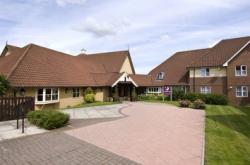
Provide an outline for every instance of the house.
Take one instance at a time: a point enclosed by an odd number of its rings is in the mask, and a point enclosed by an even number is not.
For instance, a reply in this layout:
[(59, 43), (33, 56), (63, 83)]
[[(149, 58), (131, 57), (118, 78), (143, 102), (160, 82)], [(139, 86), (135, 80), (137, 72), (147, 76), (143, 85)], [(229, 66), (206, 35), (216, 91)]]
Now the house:
[(49, 108), (64, 108), (80, 104), (83, 100), (84, 91), (87, 87), (91, 87), (94, 90), (96, 101), (108, 101), (110, 97), (114, 97), (118, 99), (123, 99), (127, 100), (131, 99), (132, 91), (135, 87), (144, 87), (144, 82), (142, 82), (140, 76), (135, 75), (135, 71), (129, 51), (122, 51), (92, 54), (81, 54), (74, 56), (33, 44), (30, 44), (21, 48), (16, 46), (6, 45), (0, 57), (0, 74), (5, 75), (11, 84), (12, 88), (7, 95), (26, 96), (31, 96), (35, 97), (35, 101), (36, 109)]
[(249, 70), (250, 66), (250, 37), (242, 37), (240, 38), (226, 39), (221, 41), (211, 48), (194, 50), (179, 52), (176, 53), (157, 67), (150, 71), (149, 76), (151, 76), (152, 81), (152, 85), (147, 88), (147, 93), (162, 93), (162, 86), (171, 86), (176, 88), (180, 88), (187, 92), (202, 93), (214, 93), (227, 95), (231, 103), (245, 105), (250, 103), (249, 89), (250, 87), (250, 74)]

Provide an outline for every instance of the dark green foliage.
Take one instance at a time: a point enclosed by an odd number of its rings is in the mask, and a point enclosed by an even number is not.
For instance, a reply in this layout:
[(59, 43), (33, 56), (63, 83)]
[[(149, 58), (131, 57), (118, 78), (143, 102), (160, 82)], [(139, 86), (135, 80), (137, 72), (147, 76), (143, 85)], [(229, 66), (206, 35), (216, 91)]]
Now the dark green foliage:
[(177, 88), (173, 88), (173, 90), (172, 97), (173, 101), (180, 100), (184, 98), (185, 92), (183, 89)]
[(228, 100), (227, 96), (218, 94), (203, 94), (193, 93), (189, 93), (184, 95), (183, 99), (186, 99), (192, 101), (192, 102), (198, 99), (204, 100), (203, 101), (207, 104), (222, 105), (226, 105), (228, 104)]
[(179, 101), (180, 108), (181, 107), (189, 107), (191, 103), (189, 100), (183, 100)]
[(193, 104), (193, 108), (198, 109), (205, 109), (205, 102), (200, 99), (198, 99), (194, 101)]
[(4, 75), (0, 75), (0, 96), (1, 96), (5, 95), (8, 90), (10, 87), (10, 83), (9, 82)]
[(39, 127), (44, 128), (49, 130), (62, 127), (66, 125), (68, 123), (69, 119), (69, 115), (63, 113), (58, 111), (50, 110), (42, 110), (38, 111), (32, 111), (27, 114), (28, 121), (29, 121), (33, 124), (38, 126)]

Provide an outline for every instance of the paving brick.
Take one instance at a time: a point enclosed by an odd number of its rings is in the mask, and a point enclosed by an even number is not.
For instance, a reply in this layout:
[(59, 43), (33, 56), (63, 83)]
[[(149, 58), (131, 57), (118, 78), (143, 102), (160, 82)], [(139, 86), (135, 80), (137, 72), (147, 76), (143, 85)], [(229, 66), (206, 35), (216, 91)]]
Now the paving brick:
[(91, 164), (91, 165), (100, 164), (125, 164), (139, 164), (128, 159), (98, 147), (86, 142), (80, 140), (66, 134), (60, 131), (54, 131), (56, 132), (51, 132), (14, 139), (1, 141), (0, 144), (0, 164), (3, 165), (29, 164), (36, 165), (44, 164), (57, 165), (71, 165), (82, 164), (86, 165)]

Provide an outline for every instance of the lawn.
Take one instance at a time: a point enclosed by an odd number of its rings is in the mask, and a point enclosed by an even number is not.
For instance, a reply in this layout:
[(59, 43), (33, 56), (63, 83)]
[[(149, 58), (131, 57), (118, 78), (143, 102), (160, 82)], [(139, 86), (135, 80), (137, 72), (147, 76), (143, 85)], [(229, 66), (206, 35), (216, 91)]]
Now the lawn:
[(82, 108), (87, 107), (98, 106), (109, 105), (118, 104), (121, 102), (96, 102), (92, 103), (82, 103), (72, 107), (73, 108)]
[(205, 163), (207, 165), (250, 165), (250, 107), (242, 107), (224, 106), (220, 106), (208, 105), (206, 111), (206, 127), (205, 132), (206, 136)]

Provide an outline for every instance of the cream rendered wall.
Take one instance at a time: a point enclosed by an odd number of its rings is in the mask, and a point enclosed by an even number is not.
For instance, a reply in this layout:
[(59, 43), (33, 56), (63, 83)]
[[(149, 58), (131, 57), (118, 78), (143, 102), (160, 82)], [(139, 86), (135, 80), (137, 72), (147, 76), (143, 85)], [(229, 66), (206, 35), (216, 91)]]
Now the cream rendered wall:
[[(226, 68), (222, 67), (209, 67), (210, 71), (208, 72), (210, 72), (210, 76), (207, 77), (226, 77), (227, 75), (227, 73)], [(201, 68), (195, 68), (195, 73), (195, 77), (204, 77), (202, 76), (201, 75)], [(189, 72), (189, 76), (192, 78), (194, 75), (194, 70), (192, 69), (190, 69)]]
[(66, 93), (65, 88), (60, 88), (59, 95), (60, 95), (59, 102), (59, 108), (66, 108), (68, 107), (77, 105), (83, 102), (84, 101), (83, 94), (83, 90), (84, 89), (80, 88), (80, 96), (78, 97), (73, 97), (73, 88), (68, 88)]
[(106, 88), (104, 87), (102, 88), (97, 88), (94, 90), (95, 94), (95, 100), (98, 101), (107, 101), (108, 97), (108, 94), (109, 90), (106, 86)]
[(120, 73), (125, 72), (129, 74), (133, 74), (133, 70), (128, 57), (127, 56), (121, 68)]

